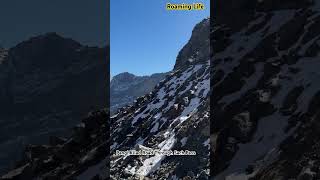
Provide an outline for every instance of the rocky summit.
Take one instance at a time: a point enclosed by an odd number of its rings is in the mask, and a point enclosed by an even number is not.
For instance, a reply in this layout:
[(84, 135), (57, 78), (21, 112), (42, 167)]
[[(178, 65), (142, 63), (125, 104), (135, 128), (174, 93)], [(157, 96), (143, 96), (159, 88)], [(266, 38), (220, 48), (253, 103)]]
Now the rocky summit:
[(215, 16), (213, 20), (212, 40), (213, 44), (212, 73), (212, 92), (211, 148), (211, 177), (216, 180), (251, 179), (267, 180), (274, 179), (320, 179), (319, 125), (320, 121), (319, 115), (320, 93), (319, 69), (320, 65), (320, 37), (319, 33), (320, 21), (320, 0), (311, 1), (307, 0), (297, 1), (281, 0), (277, 1), (269, 0), (256, 1), (252, 0), (229, 0), (217, 2)]
[(175, 65), (174, 66), (174, 70), (182, 68), (193, 64), (206, 63), (207, 59), (209, 56), (210, 51), (208, 50), (210, 47), (210, 40), (209, 36), (210, 30), (210, 22), (207, 18), (200, 23), (197, 24), (193, 29), (191, 37), (186, 45), (182, 48), (178, 54)]
[(152, 91), (155, 86), (162, 80), (166, 77), (167, 73), (159, 73), (153, 74), (149, 76), (137, 76), (133, 74), (126, 72), (117, 75), (113, 77), (110, 83), (110, 109), (111, 113), (115, 112), (117, 109), (122, 107), (126, 105), (132, 104), (135, 99)]

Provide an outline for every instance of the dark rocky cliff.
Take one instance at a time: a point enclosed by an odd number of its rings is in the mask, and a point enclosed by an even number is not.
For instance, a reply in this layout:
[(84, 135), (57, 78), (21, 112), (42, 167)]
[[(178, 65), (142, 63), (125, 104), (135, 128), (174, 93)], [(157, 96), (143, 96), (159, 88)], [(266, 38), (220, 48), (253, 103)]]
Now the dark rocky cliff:
[(0, 162), (1, 169), (13, 165), (16, 160), (18, 160), (24, 146), (29, 143), (35, 144), (48, 142), (49, 137), (53, 135), (70, 136), (69, 129), (78, 123), (78, 119), (84, 118), (89, 110), (99, 109), (107, 106), (107, 83), (109, 79), (107, 60), (109, 55), (109, 51), (108, 47), (102, 48), (84, 46), (73, 40), (61, 37), (55, 33), (50, 33), (43, 35), (31, 38), (8, 50), (6, 57), (0, 64), (0, 112), (1, 124), (0, 129), (1, 133), (0, 142)]
[(270, 0), (258, 1), (243, 0), (237, 1), (217, 1), (216, 13), (212, 30), (213, 45), (212, 72), (212, 94), (211, 98), (212, 106), (211, 134), (212, 160), (211, 175), (214, 180), (238, 179), (319, 179), (320, 175), (319, 166), (319, 148), (318, 144), (319, 136), (319, 106), (319, 54), (320, 48), (319, 44), (320, 10), (319, 1), (274, 1)]

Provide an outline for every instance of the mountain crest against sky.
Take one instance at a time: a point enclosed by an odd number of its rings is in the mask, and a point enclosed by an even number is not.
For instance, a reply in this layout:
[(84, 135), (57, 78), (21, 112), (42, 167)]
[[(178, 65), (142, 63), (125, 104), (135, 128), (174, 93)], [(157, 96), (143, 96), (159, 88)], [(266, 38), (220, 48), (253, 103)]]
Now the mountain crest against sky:
[(192, 64), (203, 63), (207, 61), (206, 57), (209, 57), (210, 42), (209, 34), (210, 28), (210, 19), (208, 18), (203, 20), (194, 27), (191, 37), (188, 42), (180, 51), (177, 57), (174, 69), (178, 69)]
[(121, 73), (117, 75), (116, 74), (113, 78), (113, 81), (117, 81), (122, 82), (133, 80), (136, 76), (135, 75), (128, 72), (125, 72)]
[(81, 44), (71, 39), (65, 38), (55, 33), (48, 33), (43, 35), (42, 35), (31, 38), (18, 44), (17, 46), (13, 47), (9, 50), (10, 60), (15, 67), (17, 72), (24, 72), (27, 70), (35, 69), (35, 67), (42, 68), (42, 70), (46, 69), (48, 72), (54, 70), (60, 71), (71, 65), (71, 64), (78, 63), (85, 60), (79, 60), (86, 58), (81, 58), (81, 48), (86, 49)]

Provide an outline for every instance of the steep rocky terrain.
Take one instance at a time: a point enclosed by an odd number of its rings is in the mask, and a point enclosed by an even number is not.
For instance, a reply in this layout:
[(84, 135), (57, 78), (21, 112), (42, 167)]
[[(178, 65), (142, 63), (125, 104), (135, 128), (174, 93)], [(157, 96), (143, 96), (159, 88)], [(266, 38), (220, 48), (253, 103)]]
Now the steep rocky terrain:
[(149, 76), (136, 76), (127, 72), (125, 72), (117, 75), (113, 77), (110, 83), (110, 112), (114, 112), (119, 108), (129, 104), (132, 104), (134, 100), (138, 97), (146, 94), (152, 91), (155, 86), (162, 80), (166, 77), (166, 73), (161, 73), (153, 74)]
[[(196, 26), (189, 41), (179, 54), (177, 60), (174, 70), (162, 81), (158, 84), (152, 92), (135, 100), (135, 104), (120, 109), (110, 119), (111, 126), (110, 143), (110, 175), (111, 179), (119, 180), (124, 179), (178, 179), (182, 178), (197, 179), (208, 179), (209, 175), (209, 100), (210, 78), (209, 49), (209, 30), (210, 26), (209, 19), (205, 19)], [(133, 156), (117, 153), (118, 150), (124, 152), (132, 150), (139, 152), (152, 153), (152, 150), (158, 150), (154, 154)], [(185, 155), (173, 155), (174, 151), (178, 151)]]
[(265, 180), (276, 179), (320, 179), (320, 151), (319, 147), (320, 131), (319, 127), (320, 83), (319, 79), (320, 55), (320, 0), (311, 1), (307, 0), (281, 0), (277, 1), (269, 0), (258, 1), (244, 0), (216, 1), (214, 22), (212, 32), (213, 53), (212, 64), (212, 92), (211, 101), (212, 105), (211, 136), (211, 160), (212, 164), (211, 171), (212, 179), (218, 180), (249, 179), (261, 179)]
[(0, 174), (6, 168), (13, 166), (15, 162), (19, 159), (24, 146), (29, 143), (37, 144), (48, 142), (49, 137), (53, 135), (70, 136), (69, 130), (82, 118), (90, 111), (96, 109), (100, 109), (107, 106), (107, 83), (109, 79), (107, 62), (109, 51), (108, 47), (102, 48), (84, 46), (75, 41), (60, 36), (54, 33), (49, 33), (44, 35), (31, 38), (6, 51), (0, 55), (0, 135)]
[(72, 135), (68, 138), (51, 137), (49, 145), (28, 145), (25, 149), (22, 160), (17, 164), (17, 168), (0, 177), (1, 180), (27, 180), (31, 179), (48, 180), (67, 180), (71, 179), (82, 180), (91, 180), (108, 179), (109, 175), (109, 168), (108, 148), (109, 142), (107, 138), (109, 134), (109, 121), (105, 121), (109, 118), (108, 110), (93, 111), (76, 126), (72, 129)]

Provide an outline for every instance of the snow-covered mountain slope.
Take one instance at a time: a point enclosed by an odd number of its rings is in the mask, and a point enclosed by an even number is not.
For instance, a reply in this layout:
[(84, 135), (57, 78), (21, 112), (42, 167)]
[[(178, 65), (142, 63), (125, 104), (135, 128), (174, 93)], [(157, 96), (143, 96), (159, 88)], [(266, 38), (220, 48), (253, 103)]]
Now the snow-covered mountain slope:
[[(134, 175), (153, 178), (162, 177), (187, 176), (186, 172), (192, 170), (196, 175), (207, 172), (200, 172), (207, 168), (209, 163), (208, 154), (208, 147), (206, 143), (209, 137), (209, 103), (208, 99), (210, 75), (209, 70), (209, 61), (205, 64), (191, 65), (187, 69), (175, 71), (166, 79), (159, 84), (153, 92), (146, 96), (137, 99), (135, 104), (131, 107), (125, 108), (119, 113), (111, 117), (112, 130), (111, 135), (111, 175), (113, 179), (124, 179)], [(197, 156), (173, 157), (163, 155), (147, 156), (142, 157), (120, 156), (114, 155), (116, 150), (126, 150), (139, 149), (142, 148), (149, 148), (158, 149), (162, 151), (175, 150), (188, 150), (197, 152)], [(176, 167), (173, 169), (167, 169), (170, 167)], [(124, 171), (119, 171), (122, 169), (127, 169)], [(172, 171), (170, 175), (169, 171)]]
[[(228, 2), (234, 5), (229, 7), (234, 10), (232, 17), (227, 17), (227, 12), (219, 12), (214, 20), (212, 36), (213, 40), (213, 50), (214, 54), (212, 63), (213, 71), (212, 94), (211, 99), (213, 111), (211, 131), (212, 147), (212, 166), (211, 171), (212, 179), (218, 180), (245, 179), (320, 179), (319, 122), (319, 105), (320, 83), (319, 79), (320, 57), (320, 4), (320, 0), (310, 1), (251, 1), (241, 0), (236, 2), (231, 0)], [(230, 6), (222, 2), (217, 8)]]
[[(152, 92), (137, 99), (133, 105), (123, 108), (116, 114), (111, 117), (110, 162), (111, 169), (110, 170), (111, 179), (134, 179), (138, 178), (153, 179), (178, 179), (182, 178), (205, 179), (209, 177), (209, 104), (210, 72), (209, 55), (198, 61), (188, 61), (197, 54), (209, 54), (209, 46), (203, 47), (188, 53), (190, 57), (183, 59), (187, 62), (193, 62), (188, 65), (183, 64), (182, 66), (176, 65), (174, 70), (167, 77), (167, 78), (159, 83)], [(193, 37), (201, 35), (203, 39), (208, 39), (202, 43), (209, 41), (209, 32), (210, 24), (208, 18), (197, 25), (196, 27), (203, 26), (200, 30), (193, 31), (193, 34), (189, 43), (193, 43)], [(126, 151), (131, 150), (150, 152), (154, 150), (160, 151), (150, 155), (134, 156), (116, 153), (119, 151)], [(169, 153), (184, 150), (185, 155), (173, 155)]]
[(119, 108), (129, 104), (132, 104), (134, 100), (138, 97), (146, 94), (152, 91), (152, 90), (160, 81), (164, 79), (167, 73), (161, 73), (153, 74), (149, 76), (136, 76), (132, 74), (125, 72), (126, 73), (121, 73), (113, 77), (110, 83), (110, 112), (114, 112)]

